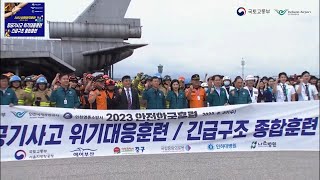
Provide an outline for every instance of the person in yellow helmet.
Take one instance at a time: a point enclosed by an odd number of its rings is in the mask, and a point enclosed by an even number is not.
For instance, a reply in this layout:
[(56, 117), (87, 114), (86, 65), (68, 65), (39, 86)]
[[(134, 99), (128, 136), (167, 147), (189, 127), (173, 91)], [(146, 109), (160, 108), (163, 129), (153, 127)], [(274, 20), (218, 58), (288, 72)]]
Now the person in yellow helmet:
[(32, 106), (34, 101), (34, 97), (33, 90), (34, 80), (32, 76), (29, 76), (25, 78), (26, 86), (24, 89), (25, 95), (25, 101), (24, 105), (28, 106)]
[(140, 104), (140, 109), (146, 109), (146, 103), (144, 103), (143, 98), (143, 93), (150, 88), (151, 88), (151, 79), (152, 77), (146, 74), (140, 73), (139, 72), (133, 81), (133, 88), (134, 88), (138, 91), (138, 95)]
[(138, 76), (135, 76), (132, 82), (132, 84), (133, 88), (139, 89), (138, 88), (138, 87), (141, 82), (144, 78), (144, 77), (148, 76), (147, 75), (141, 72), (136, 75)]
[(162, 80), (162, 84), (161, 84), (160, 89), (164, 94), (166, 97), (168, 93), (171, 89), (170, 87), (171, 83), (171, 77), (169, 75), (165, 75)]
[[(166, 98), (167, 96), (169, 91), (171, 91), (171, 86), (170, 88), (171, 82), (171, 77), (169, 75), (165, 75), (163, 79), (162, 80), (162, 86), (161, 84), (159, 90), (163, 92), (165, 96)], [(166, 108), (169, 108), (170, 106), (170, 102), (168, 101), (166, 101)]]
[(123, 85), (122, 81), (117, 81), (119, 82), (116, 82), (115, 86), (119, 89), (123, 88)]

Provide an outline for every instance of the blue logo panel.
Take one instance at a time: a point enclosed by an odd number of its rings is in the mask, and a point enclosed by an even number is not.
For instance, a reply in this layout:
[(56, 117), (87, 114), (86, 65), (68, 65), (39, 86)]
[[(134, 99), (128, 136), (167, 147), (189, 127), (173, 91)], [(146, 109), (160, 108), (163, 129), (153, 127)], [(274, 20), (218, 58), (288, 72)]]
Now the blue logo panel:
[(44, 3), (5, 3), (5, 16), (4, 14), (5, 22), (5, 26), (4, 30), (5, 32), (5, 37), (44, 37), (45, 35), (45, 7)]

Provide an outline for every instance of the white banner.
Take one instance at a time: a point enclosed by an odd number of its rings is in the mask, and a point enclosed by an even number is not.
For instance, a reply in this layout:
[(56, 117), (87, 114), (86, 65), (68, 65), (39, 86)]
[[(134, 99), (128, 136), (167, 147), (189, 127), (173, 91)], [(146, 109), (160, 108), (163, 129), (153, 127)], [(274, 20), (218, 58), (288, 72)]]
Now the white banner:
[(18, 106), (14, 107), (1, 106), (0, 144), (1, 148), (1, 161), (31, 160), (61, 158), (145, 154), (180, 153), (207, 152), (250, 151), (319, 151), (319, 101), (310, 101), (308, 102), (271, 103), (201, 108), (197, 109), (124, 111), (114, 110), (99, 111), (94, 110), (51, 108)]

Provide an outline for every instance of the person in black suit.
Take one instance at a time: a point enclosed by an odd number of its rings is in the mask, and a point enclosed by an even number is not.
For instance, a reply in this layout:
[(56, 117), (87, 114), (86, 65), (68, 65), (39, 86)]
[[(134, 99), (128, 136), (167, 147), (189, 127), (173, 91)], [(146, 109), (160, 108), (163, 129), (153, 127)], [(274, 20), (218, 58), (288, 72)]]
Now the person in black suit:
[(119, 89), (118, 103), (118, 109), (127, 109), (129, 110), (140, 109), (140, 104), (139, 100), (138, 91), (131, 87), (131, 77), (127, 75), (122, 78), (123, 88)]

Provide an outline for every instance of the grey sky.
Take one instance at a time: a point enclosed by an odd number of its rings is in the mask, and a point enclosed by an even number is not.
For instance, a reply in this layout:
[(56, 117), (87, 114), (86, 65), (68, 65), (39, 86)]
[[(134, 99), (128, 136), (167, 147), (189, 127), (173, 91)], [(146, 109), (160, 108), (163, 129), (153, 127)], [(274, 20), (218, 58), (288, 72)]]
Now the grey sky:
[[(310, 0), (306, 1), (294, 0), (271, 1), (267, 0), (255, 1), (240, 1), (230, 0), (226, 1), (212, 0), (191, 1), (181, 0), (132, 0), (126, 15), (129, 18), (141, 18), (142, 27), (142, 39), (130, 39), (129, 43), (149, 43), (147, 47), (136, 50), (133, 56), (115, 65), (115, 77), (127, 74), (133, 75), (140, 71), (146, 72), (151, 75), (156, 73), (158, 64), (164, 65), (164, 73), (176, 77), (180, 75), (190, 76), (194, 73), (199, 73), (202, 78), (207, 71), (210, 75), (217, 74), (222, 74), (234, 77), (241, 74), (240, 62), (242, 57), (246, 60), (245, 74), (276, 76), (282, 70), (289, 74), (300, 73), (306, 69), (313, 74), (319, 74), (319, 0)], [(73, 21), (93, 0), (46, 0), (46, 20), (53, 21)], [(236, 9), (241, 6), (250, 9), (270, 9), (272, 14), (264, 15), (253, 15), (247, 14), (241, 17), (236, 14)], [(273, 9), (305, 10), (313, 12), (308, 15), (290, 16), (286, 15), (280, 16)]]

